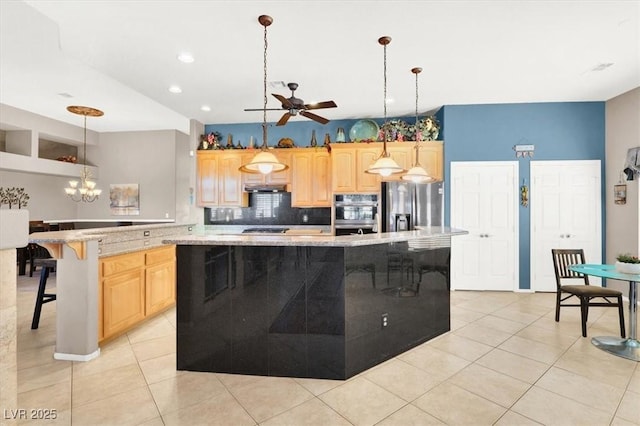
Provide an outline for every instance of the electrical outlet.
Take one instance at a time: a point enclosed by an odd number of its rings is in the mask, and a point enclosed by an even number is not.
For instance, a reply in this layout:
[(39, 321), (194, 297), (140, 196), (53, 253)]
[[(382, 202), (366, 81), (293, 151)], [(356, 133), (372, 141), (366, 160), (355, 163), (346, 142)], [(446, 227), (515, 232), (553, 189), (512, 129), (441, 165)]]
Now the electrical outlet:
[(382, 314), (381, 320), (381, 324), (383, 328), (388, 326), (388, 314), (386, 313), (384, 314)]

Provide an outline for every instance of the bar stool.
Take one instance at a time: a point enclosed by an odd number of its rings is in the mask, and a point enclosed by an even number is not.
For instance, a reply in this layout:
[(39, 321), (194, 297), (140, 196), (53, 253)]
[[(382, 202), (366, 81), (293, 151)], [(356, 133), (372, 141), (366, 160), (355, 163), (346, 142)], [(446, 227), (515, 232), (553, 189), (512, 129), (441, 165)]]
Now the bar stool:
[(39, 283), (31, 329), (38, 329), (42, 306), (43, 304), (56, 300), (56, 294), (49, 293), (45, 293), (46, 284), (50, 271), (56, 267), (56, 259), (52, 258), (37, 258), (32, 261), (37, 265), (41, 267), (41, 270)]

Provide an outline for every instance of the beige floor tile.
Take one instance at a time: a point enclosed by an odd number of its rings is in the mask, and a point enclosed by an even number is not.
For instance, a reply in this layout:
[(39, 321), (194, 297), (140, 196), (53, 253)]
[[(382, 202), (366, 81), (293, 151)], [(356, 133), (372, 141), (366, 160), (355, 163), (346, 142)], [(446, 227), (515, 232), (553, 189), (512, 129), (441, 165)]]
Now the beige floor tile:
[(294, 378), (294, 380), (314, 395), (317, 396), (322, 394), (346, 382), (345, 381), (339, 380), (316, 379)]
[(502, 303), (497, 302), (495, 298), (484, 298), (479, 298), (464, 302), (456, 305), (456, 307), (479, 313), (485, 314), (489, 314), (504, 307)]
[(551, 392), (534, 385), (511, 409), (511, 410), (536, 421), (548, 425), (555, 424), (578, 425), (607, 425), (613, 417), (604, 412)]
[(176, 341), (175, 330), (174, 332), (166, 336), (146, 340), (131, 344), (131, 346), (138, 361), (144, 361), (150, 359), (155, 358), (173, 353), (176, 353)]
[(610, 422), (610, 426), (636, 426), (640, 423), (634, 423), (626, 420), (619, 417), (615, 417), (611, 423)]
[(166, 414), (162, 418), (166, 426), (181, 426), (185, 425), (194, 426), (234, 426), (255, 425), (256, 423), (247, 412), (230, 393), (226, 391), (221, 394), (208, 398), (188, 407)]
[(376, 426), (417, 426), (440, 425), (445, 425), (441, 421), (411, 404), (408, 404), (397, 411), (377, 424)]
[(550, 315), (547, 315), (539, 319), (530, 325), (532, 325), (551, 330), (557, 333), (575, 337), (581, 337), (581, 323), (579, 317), (572, 319), (561, 316), (560, 322), (556, 322), (554, 318), (554, 314)]
[(625, 392), (619, 407), (615, 416), (623, 419), (634, 423), (640, 426), (640, 393), (628, 391)]
[(148, 320), (143, 326), (137, 327), (127, 333), (130, 343), (133, 344), (149, 340), (167, 336), (173, 336), (175, 339), (175, 328), (164, 315), (160, 314)]
[[(18, 394), (18, 407), (26, 409), (55, 409), (57, 413), (71, 410), (72, 396), (72, 384), (70, 379), (56, 384), (27, 391)], [(40, 419), (31, 419), (35, 421)]]
[(323, 426), (327, 425), (336, 426), (349, 426), (352, 424), (337, 413), (323, 402), (317, 398), (313, 398), (295, 407), (260, 424), (262, 426)]
[(120, 393), (147, 386), (147, 384), (137, 364), (131, 364), (126, 366), (90, 375), (78, 377), (73, 379), (73, 402), (75, 408), (85, 404), (116, 395)]
[(114, 345), (108, 344), (101, 348), (101, 353), (99, 357), (89, 362), (74, 362), (73, 369), (74, 378), (91, 375), (137, 363), (133, 350), (129, 345), (119, 344)]
[(549, 364), (551, 364), (557, 360), (563, 353), (564, 349), (544, 344), (517, 336), (513, 336), (499, 346), (499, 348), (531, 359)]
[(490, 425), (497, 421), (507, 409), (470, 392), (451, 383), (446, 382), (433, 389), (415, 401), (414, 404), (419, 408), (437, 418), (447, 424), (462, 425)]
[(165, 317), (174, 328), (177, 328), (176, 306), (173, 307), (163, 312), (163, 314)]
[(229, 389), (231, 393), (252, 417), (256, 422), (261, 422), (284, 412), (314, 397), (311, 393), (291, 378), (277, 377), (261, 377), (260, 379), (245, 386), (239, 386)]
[(77, 407), (73, 406), (72, 411), (73, 425), (76, 426), (86, 425), (90, 426), (97, 425), (137, 425), (155, 419), (160, 415), (154, 403), (149, 390), (145, 387), (122, 393)]
[(507, 411), (493, 426), (534, 426), (541, 424), (526, 417), (512, 411)]
[(470, 361), (474, 361), (492, 350), (493, 347), (452, 333), (448, 333), (435, 340), (430, 342), (430, 346), (441, 350)]
[(71, 382), (71, 362), (67, 361), (56, 361), (58, 362), (18, 370), (18, 393), (26, 392), (31, 390), (45, 387), (63, 382)]
[(570, 336), (557, 333), (543, 327), (539, 327), (534, 325), (530, 325), (516, 333), (515, 335), (520, 337), (548, 345), (552, 346), (556, 346), (562, 349), (566, 349), (575, 343), (577, 339), (582, 337)]
[(145, 377), (146, 383), (151, 384), (156, 383), (169, 378), (174, 377), (183, 373), (183, 371), (177, 371), (177, 365), (176, 354), (173, 353), (162, 356), (146, 360), (139, 363), (141, 369)]
[(188, 372), (184, 372), (183, 374), (155, 383), (149, 386), (152, 395), (159, 410), (162, 415), (196, 404), (203, 400), (214, 397), (228, 391), (214, 373)]
[(399, 409), (407, 403), (405, 401), (379, 386), (364, 378), (358, 378), (342, 385), (318, 397), (342, 416), (355, 425), (373, 425), (385, 418)]
[(476, 323), (469, 324), (457, 330), (452, 334), (494, 347), (497, 346), (512, 336), (512, 334), (494, 329), (492, 328), (479, 325)]
[(157, 417), (153, 419), (142, 423), (137, 426), (164, 426), (164, 421), (163, 423), (162, 417)]
[(502, 373), (530, 384), (535, 383), (549, 368), (548, 364), (537, 361), (506, 351), (499, 349), (495, 349), (478, 360), (475, 363)]
[(524, 312), (520, 311), (517, 307), (508, 306), (508, 307), (492, 312), (492, 315), (502, 318), (522, 323), (527, 325), (532, 323), (539, 319), (541, 315), (534, 313)]
[(468, 323), (470, 323), (479, 319), (486, 315), (484, 313), (462, 308), (458, 306), (452, 306), (450, 310), (452, 320), (461, 321)]
[(575, 373), (555, 367), (552, 367), (537, 381), (536, 386), (558, 394), (581, 403), (608, 413), (613, 415), (624, 393), (624, 389), (605, 384), (585, 377)]
[(627, 391), (628, 390), (640, 394), (640, 368), (636, 367), (634, 372), (628, 385)]
[(55, 345), (51, 345), (49, 346), (44, 346), (25, 350), (17, 352), (17, 365), (18, 369), (22, 369), (45, 365), (46, 364), (58, 362), (53, 356), (55, 349)]
[(364, 377), (383, 388), (398, 396), (407, 402), (411, 402), (441, 382), (441, 379), (399, 359), (393, 359), (392, 362), (386, 364), (382, 367), (374, 369), (364, 374)]
[(460, 329), (469, 324), (470, 323), (459, 319), (453, 318), (451, 318), (450, 323), (450, 330), (452, 331)]
[(19, 425), (45, 425), (66, 426), (70, 426), (72, 423), (72, 416), (71, 409), (63, 410), (45, 408), (45, 411), (27, 411), (26, 415), (27, 419), (18, 422)]
[(448, 382), (456, 385), (471, 392), (506, 408), (508, 408), (512, 405), (528, 390), (531, 385), (506, 375), (476, 364), (472, 364), (453, 376)]
[(471, 363), (464, 359), (432, 347), (428, 345), (423, 345), (398, 356), (399, 359), (423, 370), (426, 371), (437, 378), (443, 380), (453, 375)]
[(262, 381), (266, 378), (263, 376), (258, 376), (237, 374), (215, 373), (216, 377), (222, 382), (229, 391), (233, 392), (238, 389), (250, 385), (257, 384)]
[(492, 315), (488, 315), (481, 318), (474, 322), (475, 325), (486, 327), (507, 333), (512, 334), (527, 326), (519, 322), (510, 320)]
[(555, 363), (555, 366), (578, 374), (587, 376), (591, 379), (607, 384), (624, 389), (628, 385), (630, 378), (636, 367), (636, 362), (615, 356), (599, 349), (591, 344), (589, 340), (585, 339), (580, 339)]

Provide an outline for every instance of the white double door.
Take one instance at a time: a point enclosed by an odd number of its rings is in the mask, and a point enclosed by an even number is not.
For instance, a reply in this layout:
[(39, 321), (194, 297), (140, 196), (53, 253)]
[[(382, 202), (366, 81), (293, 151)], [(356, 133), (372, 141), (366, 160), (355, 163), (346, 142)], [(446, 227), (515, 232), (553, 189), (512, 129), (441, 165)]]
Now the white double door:
[[(587, 263), (602, 263), (601, 204), (601, 165), (599, 160), (575, 160), (573, 161), (532, 161), (530, 166), (531, 186), (530, 190), (531, 222), (531, 288), (535, 291), (557, 291), (551, 253), (551, 249), (584, 249)], [(592, 285), (601, 285), (601, 280), (591, 276), (589, 280)]]
[(468, 235), (452, 237), (451, 258), (451, 288), (458, 290), (491, 290), (512, 291), (518, 289), (518, 207), (519, 203), (518, 162), (451, 162), (451, 227), (468, 231)]

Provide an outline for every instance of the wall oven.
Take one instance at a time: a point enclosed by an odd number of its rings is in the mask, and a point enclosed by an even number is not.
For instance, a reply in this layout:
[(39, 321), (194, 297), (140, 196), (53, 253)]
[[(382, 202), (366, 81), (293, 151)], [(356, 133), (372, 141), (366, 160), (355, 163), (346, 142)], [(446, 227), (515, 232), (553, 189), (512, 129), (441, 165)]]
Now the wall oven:
[(377, 232), (378, 194), (334, 194), (333, 221), (336, 236), (341, 235), (372, 233)]

